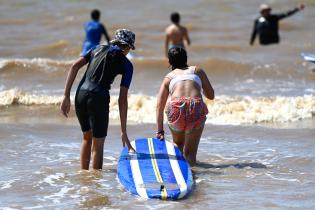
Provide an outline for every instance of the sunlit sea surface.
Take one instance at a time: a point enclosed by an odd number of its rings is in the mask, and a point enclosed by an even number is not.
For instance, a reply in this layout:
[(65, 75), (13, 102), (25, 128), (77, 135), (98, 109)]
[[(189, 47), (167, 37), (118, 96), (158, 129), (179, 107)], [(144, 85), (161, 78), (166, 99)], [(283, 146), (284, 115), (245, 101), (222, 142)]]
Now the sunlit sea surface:
[[(314, 64), (302, 60), (300, 52), (315, 53), (315, 1), (305, 0), (306, 9), (280, 22), (281, 44), (265, 47), (259, 46), (256, 39), (255, 45), (250, 47), (249, 42), (254, 20), (258, 15), (258, 6), (263, 2), (256, 0), (231, 1), (227, 0), (159, 1), (148, 0), (122, 1), (40, 1), (0, 0), (0, 209), (184, 209), (315, 209), (315, 141), (315, 82)], [(197, 155), (199, 163), (193, 170), (195, 186), (191, 195), (183, 200), (173, 201), (145, 200), (128, 193), (118, 182), (116, 169), (121, 147), (118, 104), (117, 97), (119, 90), (120, 77), (117, 78), (111, 89), (111, 103), (109, 132), (104, 149), (104, 166), (102, 171), (80, 171), (80, 155), (81, 132), (72, 106), (69, 119), (62, 118), (58, 110), (62, 97), (66, 75), (72, 63), (79, 55), (84, 35), (83, 24), (90, 19), (90, 11), (96, 7), (102, 11), (101, 19), (112, 38), (117, 28), (129, 28), (136, 33), (136, 50), (132, 52), (132, 62), (134, 66), (134, 74), (129, 96), (128, 133), (130, 139), (154, 136), (156, 96), (163, 77), (170, 71), (167, 61), (164, 57), (164, 29), (169, 23), (170, 12), (177, 11), (181, 14), (181, 21), (188, 29), (192, 44), (187, 48), (189, 65), (198, 65), (205, 70), (215, 90), (216, 98), (212, 101), (206, 100), (209, 112)], [(300, 1), (291, 0), (269, 1), (275, 12), (283, 12), (295, 7)], [(71, 93), (72, 104), (77, 85), (84, 72), (84, 68), (79, 72)], [(166, 124), (166, 140), (173, 141)]]

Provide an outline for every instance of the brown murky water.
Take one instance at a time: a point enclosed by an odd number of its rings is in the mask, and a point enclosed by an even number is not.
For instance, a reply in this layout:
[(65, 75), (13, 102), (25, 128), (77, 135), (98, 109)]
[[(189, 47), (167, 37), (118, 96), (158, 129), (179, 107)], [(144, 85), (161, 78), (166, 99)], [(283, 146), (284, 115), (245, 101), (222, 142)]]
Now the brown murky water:
[[(315, 92), (313, 64), (305, 62), (300, 57), (301, 52), (314, 52), (315, 46), (314, 35), (315, 1), (305, 0), (306, 7), (304, 11), (282, 21), (280, 25), (281, 45), (265, 47), (256, 45), (252, 47), (248, 45), (253, 23), (260, 1), (256, 0), (232, 1), (207, 1), (203, 0), (191, 1), (88, 1), (27, 1), (0, 1), (0, 201), (0, 209), (173, 209), (315, 209), (315, 184), (314, 139)], [(109, 134), (106, 140), (104, 154), (104, 169), (100, 171), (79, 171), (80, 129), (73, 110), (69, 119), (63, 119), (57, 111), (62, 96), (65, 78), (69, 67), (79, 54), (84, 35), (83, 25), (89, 18), (89, 11), (98, 7), (102, 12), (101, 19), (112, 37), (117, 28), (129, 28), (136, 33), (136, 49), (133, 53), (134, 74), (129, 97), (128, 130), (130, 139), (153, 136), (155, 129), (155, 111), (156, 95), (163, 76), (169, 71), (167, 63), (163, 56), (164, 29), (169, 23), (169, 14), (177, 10), (182, 16), (182, 24), (187, 26), (192, 40), (192, 45), (188, 47), (189, 64), (201, 66), (207, 73), (215, 89), (216, 97), (215, 101), (207, 101), (209, 114), (198, 152), (199, 166), (192, 168), (196, 184), (193, 192), (188, 198), (178, 201), (144, 200), (131, 195), (120, 186), (116, 177), (116, 167), (121, 147), (117, 101), (119, 78), (115, 82), (111, 91), (112, 95)], [(278, 2), (270, 1), (274, 12), (284, 11), (297, 5), (298, 1), (283, 0)], [(81, 70), (72, 91), (73, 96), (77, 84), (84, 70)], [(167, 139), (172, 140), (167, 130)]]

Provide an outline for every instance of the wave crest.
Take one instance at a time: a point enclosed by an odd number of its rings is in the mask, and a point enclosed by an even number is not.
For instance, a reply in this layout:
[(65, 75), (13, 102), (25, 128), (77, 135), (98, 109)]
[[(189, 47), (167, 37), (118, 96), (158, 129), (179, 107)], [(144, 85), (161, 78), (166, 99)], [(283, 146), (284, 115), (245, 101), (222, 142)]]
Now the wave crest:
[[(277, 123), (294, 122), (300, 120), (312, 118), (315, 114), (315, 97), (310, 95), (304, 95), (306, 96), (288, 97), (277, 96), (271, 97), (260, 97), (238, 96), (218, 96), (214, 101), (205, 100), (209, 111), (207, 118), (207, 123), (216, 124), (248, 124), (263, 123), (267, 122), (272, 123)], [(59, 106), (62, 100), (62, 96), (42, 95), (37, 95), (16, 89), (9, 89), (11, 90), (0, 91), (0, 107), (16, 105), (36, 106), (43, 105)], [(144, 95), (139, 95), (133, 94), (129, 96), (128, 120), (137, 123), (155, 123), (156, 101), (156, 97)], [(110, 118), (117, 120), (119, 119), (118, 96), (112, 96), (110, 106)]]
[(2, 106), (23, 105), (57, 105), (61, 103), (62, 97), (63, 96), (56, 96), (40, 95), (36, 95), (26, 92), (16, 89), (9, 89), (11, 90), (0, 91), (0, 107)]
[(34, 58), (32, 59), (1, 59), (0, 62), (0, 72), (3, 71), (17, 71), (17, 72), (22, 70), (37, 71), (51, 72), (58, 71), (61, 69), (68, 69), (70, 66), (74, 61), (72, 60), (65, 61), (49, 59), (45, 58)]

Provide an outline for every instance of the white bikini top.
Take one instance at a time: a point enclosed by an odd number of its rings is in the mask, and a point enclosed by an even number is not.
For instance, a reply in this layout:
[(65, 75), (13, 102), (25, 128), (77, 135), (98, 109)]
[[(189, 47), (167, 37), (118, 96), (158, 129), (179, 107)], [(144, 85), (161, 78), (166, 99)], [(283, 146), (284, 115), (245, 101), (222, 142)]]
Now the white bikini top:
[(183, 74), (179, 75), (177, 75), (172, 72), (171, 72), (165, 76), (171, 80), (169, 86), (169, 92), (172, 94), (176, 83), (181, 82), (179, 81), (191, 80), (195, 82), (201, 89), (202, 85), (202, 82), (200, 78), (196, 73), (195, 75), (196, 66), (189, 66), (187, 70), (183, 70)]

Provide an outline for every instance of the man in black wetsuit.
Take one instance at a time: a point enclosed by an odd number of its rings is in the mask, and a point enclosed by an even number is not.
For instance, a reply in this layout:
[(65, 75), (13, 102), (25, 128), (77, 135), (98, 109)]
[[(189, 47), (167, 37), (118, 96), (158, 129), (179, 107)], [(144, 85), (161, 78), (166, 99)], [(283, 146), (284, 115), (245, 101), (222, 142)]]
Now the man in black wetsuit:
[(272, 9), (269, 5), (265, 4), (260, 5), (260, 10), (261, 16), (256, 19), (255, 18), (253, 30), (250, 41), (250, 45), (253, 45), (254, 43), (255, 38), (258, 33), (259, 37), (260, 45), (264, 45), (275, 44), (279, 43), (280, 39), (278, 31), (279, 27), (279, 23), (278, 22), (282, 19), (292, 15), (296, 13), (296, 12), (304, 9), (304, 4), (300, 4), (297, 8), (291, 10), (284, 13), (276, 14), (271, 14)]
[(131, 49), (135, 49), (134, 45), (135, 39), (135, 34), (127, 29), (117, 29), (114, 40), (110, 41), (110, 45), (100, 45), (88, 52), (73, 63), (68, 74), (65, 87), (63, 99), (60, 108), (63, 115), (67, 117), (70, 110), (70, 93), (72, 85), (79, 70), (86, 64), (88, 64), (86, 71), (77, 89), (75, 99), (75, 109), (83, 134), (83, 140), (81, 146), (81, 169), (89, 170), (90, 158), (92, 158), (92, 165), (93, 169), (101, 169), (103, 162), (103, 150), (105, 138), (107, 135), (110, 97), (109, 92), (111, 85), (118, 74), (122, 74), (119, 97), (118, 101), (121, 125), (121, 138), (124, 147), (126, 144), (130, 152), (135, 152), (129, 141), (126, 130), (128, 102), (128, 90), (132, 79), (133, 71), (133, 64), (125, 57)]

